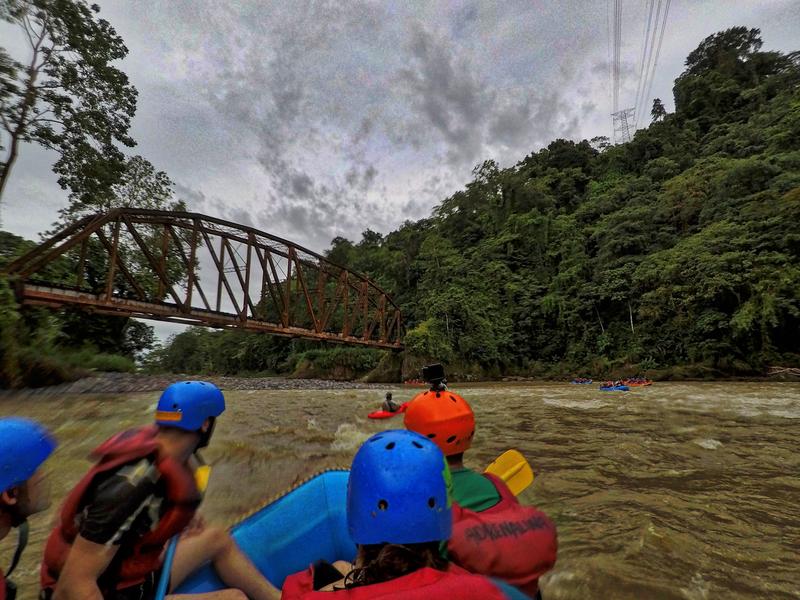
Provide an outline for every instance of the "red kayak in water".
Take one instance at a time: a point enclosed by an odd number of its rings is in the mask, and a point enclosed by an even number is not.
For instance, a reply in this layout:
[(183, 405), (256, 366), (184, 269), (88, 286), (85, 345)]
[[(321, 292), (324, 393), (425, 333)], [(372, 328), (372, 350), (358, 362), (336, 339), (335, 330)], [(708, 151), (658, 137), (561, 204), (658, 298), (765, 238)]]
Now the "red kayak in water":
[(402, 404), (396, 412), (392, 412), (380, 410), (372, 412), (367, 415), (369, 419), (383, 419), (390, 418), (397, 415), (404, 413), (407, 407), (407, 402)]

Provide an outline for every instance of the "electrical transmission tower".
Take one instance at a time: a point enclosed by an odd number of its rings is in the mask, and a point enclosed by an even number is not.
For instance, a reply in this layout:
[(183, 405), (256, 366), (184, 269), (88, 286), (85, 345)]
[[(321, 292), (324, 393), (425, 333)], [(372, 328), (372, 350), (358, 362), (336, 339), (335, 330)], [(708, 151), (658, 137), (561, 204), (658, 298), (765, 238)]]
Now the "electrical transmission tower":
[(614, 138), (614, 143), (625, 143), (631, 141), (631, 131), (634, 122), (635, 108), (628, 108), (612, 113), (613, 122)]
[(649, 110), (648, 103), (652, 101), (651, 94), (667, 23), (671, 0), (648, 0), (647, 4), (649, 8), (645, 10), (645, 2), (641, 0), (639, 4), (645, 14), (638, 80), (634, 108), (620, 109), (621, 73), (622, 36), (624, 27), (622, 16), (623, 0), (606, 0), (607, 9), (608, 53), (611, 95), (613, 134), (615, 143), (625, 143), (631, 140), (632, 135), (637, 130), (639, 117), (646, 117)]

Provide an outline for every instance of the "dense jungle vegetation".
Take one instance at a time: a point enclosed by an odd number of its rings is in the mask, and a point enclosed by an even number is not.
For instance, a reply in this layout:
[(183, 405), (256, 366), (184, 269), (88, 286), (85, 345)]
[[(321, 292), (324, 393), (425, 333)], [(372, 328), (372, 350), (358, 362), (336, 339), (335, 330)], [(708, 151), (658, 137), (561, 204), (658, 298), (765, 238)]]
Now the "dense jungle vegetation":
[[(652, 123), (626, 144), (610, 145), (605, 137), (577, 142), (559, 139), (505, 169), (489, 159), (474, 170), (474, 178), (462, 190), (443, 200), (428, 218), (408, 222), (386, 236), (367, 230), (358, 242), (336, 237), (326, 253), (332, 261), (370, 275), (400, 303), (407, 326), (404, 377), (426, 360), (442, 360), (456, 377), (604, 375), (644, 373), (676, 377), (762, 374), (769, 365), (800, 366), (800, 55), (763, 51), (759, 30), (737, 27), (708, 37), (688, 56), (685, 70), (674, 82), (675, 112), (667, 114), (659, 100), (653, 102)], [(190, 329), (147, 357), (146, 367), (184, 372), (259, 372), (354, 376), (373, 370), (390, 375), (400, 370), (398, 361), (374, 351), (318, 346), (255, 335)]]
[[(408, 325), (406, 346), (409, 357), (443, 360), (461, 376), (604, 374), (641, 371), (690, 376), (762, 373), (767, 365), (800, 365), (800, 53), (764, 52), (758, 30), (739, 27), (708, 37), (687, 57), (685, 70), (674, 82), (675, 112), (667, 115), (658, 99), (653, 104), (652, 123), (629, 143), (612, 146), (604, 138), (578, 142), (560, 139), (505, 170), (489, 159), (477, 168), (465, 189), (444, 200), (429, 218), (407, 222), (386, 236), (367, 230), (359, 242), (335, 238), (326, 255), (333, 261), (370, 275), (399, 302)], [(260, 343), (245, 335), (192, 331), (177, 337), (162, 355), (163, 364), (189, 370), (192, 359), (222, 372), (237, 369), (206, 348), (229, 343), (233, 348), (217, 355), (240, 357), (246, 369), (292, 369), (299, 351), (285, 342), (268, 342), (276, 347), (266, 351), (247, 349)], [(323, 360), (327, 353), (317, 351), (310, 362)], [(248, 364), (259, 355), (270, 363)], [(361, 359), (363, 369), (377, 362)]]

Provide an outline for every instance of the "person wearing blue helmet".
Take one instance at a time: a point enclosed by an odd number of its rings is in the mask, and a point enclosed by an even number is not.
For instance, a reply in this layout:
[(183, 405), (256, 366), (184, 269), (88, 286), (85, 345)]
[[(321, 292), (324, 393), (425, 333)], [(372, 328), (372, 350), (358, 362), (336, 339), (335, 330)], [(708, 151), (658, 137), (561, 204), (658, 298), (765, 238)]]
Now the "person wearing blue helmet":
[(281, 597), (285, 600), (309, 600), (329, 598), (332, 593), (338, 598), (353, 600), (372, 598), (418, 600), (454, 599), (477, 600), (525, 599), (524, 595), (507, 584), (470, 573), (448, 562), (440, 551), (441, 542), (448, 539), (452, 530), (452, 503), (450, 497), (450, 474), (444, 455), (434, 443), (419, 434), (405, 430), (377, 433), (363, 444), (354, 457), (348, 482), (347, 517), (349, 532), (358, 549), (354, 565), (344, 562), (315, 564), (306, 571), (289, 576), (284, 583)]
[(9, 417), (0, 419), (0, 541), (8, 535), (12, 528), (18, 528), (19, 533), (18, 542), (10, 567), (5, 574), (0, 569), (0, 600), (12, 600), (16, 595), (16, 586), (7, 579), (16, 567), (27, 542), (27, 518), (46, 509), (50, 506), (49, 491), (44, 473), (41, 467), (56, 447), (56, 443), (48, 431), (38, 423), (24, 418)]
[(97, 462), (67, 497), (60, 511), (59, 522), (48, 538), (41, 570), (42, 600), (154, 599), (163, 564), (165, 547), (174, 536), (180, 536), (169, 573), (172, 589), (201, 565), (210, 562), (230, 589), (203, 595), (207, 598), (238, 600), (247, 597), (258, 600), (275, 599), (280, 594), (257, 570), (222, 528), (205, 526), (195, 514), (203, 496), (194, 476), (198, 461), (197, 451), (208, 445), (217, 419), (225, 409), (224, 395), (214, 384), (200, 381), (186, 381), (172, 384), (162, 393), (157, 406), (155, 424), (119, 433), (96, 449), (92, 456)]

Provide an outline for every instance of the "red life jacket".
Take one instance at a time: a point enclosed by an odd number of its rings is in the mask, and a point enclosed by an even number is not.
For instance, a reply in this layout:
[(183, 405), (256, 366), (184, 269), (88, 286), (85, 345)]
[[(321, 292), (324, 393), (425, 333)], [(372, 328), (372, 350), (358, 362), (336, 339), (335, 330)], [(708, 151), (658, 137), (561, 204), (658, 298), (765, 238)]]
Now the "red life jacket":
[(469, 573), (454, 565), (450, 565), (449, 571), (445, 572), (426, 567), (409, 574), (386, 582), (330, 592), (313, 591), (313, 566), (305, 571), (291, 575), (285, 580), (282, 590), (281, 600), (331, 600), (332, 595), (336, 595), (337, 600), (357, 600), (378, 598), (388, 600), (434, 600), (438, 599), (453, 600), (504, 600), (508, 597), (487, 578)]
[(170, 457), (160, 456), (156, 439), (157, 427), (152, 426), (121, 432), (97, 448), (90, 457), (100, 460), (80, 481), (66, 499), (60, 511), (59, 522), (49, 536), (45, 549), (41, 570), (41, 584), (43, 589), (54, 588), (72, 545), (79, 532), (75, 518), (84, 509), (84, 497), (90, 489), (98, 476), (147, 457), (153, 457), (155, 466), (166, 485), (166, 509), (154, 529), (138, 539), (132, 548), (125, 548), (125, 557), (119, 566), (118, 575), (112, 587), (119, 589), (141, 584), (149, 574), (161, 567), (163, 548), (171, 537), (179, 533), (190, 523), (201, 500), (201, 496), (190, 468)]
[(472, 511), (453, 503), (453, 531), (448, 546), (450, 560), (471, 572), (504, 580), (532, 597), (537, 595), (539, 577), (555, 566), (557, 551), (557, 537), (555, 525), (543, 512), (534, 507), (521, 505), (502, 480), (491, 474), (483, 474), (491, 480), (502, 498), (496, 505), (481, 512)]

